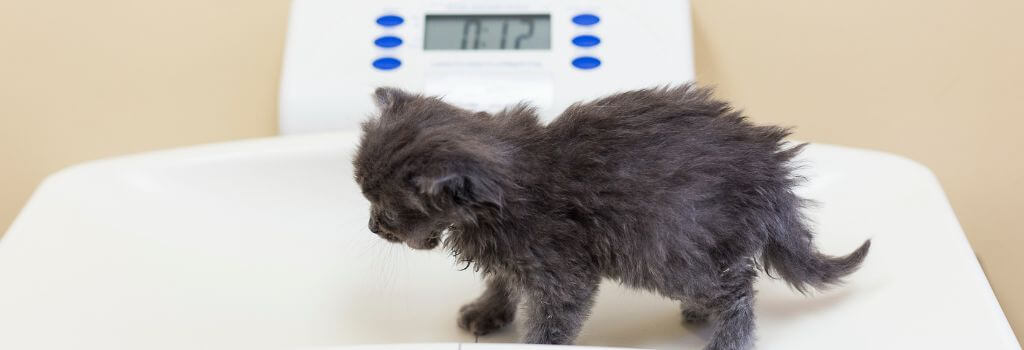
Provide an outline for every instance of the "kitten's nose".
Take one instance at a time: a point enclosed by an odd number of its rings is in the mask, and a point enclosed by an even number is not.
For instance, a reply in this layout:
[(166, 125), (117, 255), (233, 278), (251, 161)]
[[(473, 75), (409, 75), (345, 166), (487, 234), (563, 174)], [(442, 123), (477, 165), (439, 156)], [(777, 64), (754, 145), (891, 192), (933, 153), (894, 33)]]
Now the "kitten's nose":
[(379, 223), (372, 216), (369, 220), (368, 227), (370, 231), (378, 235), (381, 231)]

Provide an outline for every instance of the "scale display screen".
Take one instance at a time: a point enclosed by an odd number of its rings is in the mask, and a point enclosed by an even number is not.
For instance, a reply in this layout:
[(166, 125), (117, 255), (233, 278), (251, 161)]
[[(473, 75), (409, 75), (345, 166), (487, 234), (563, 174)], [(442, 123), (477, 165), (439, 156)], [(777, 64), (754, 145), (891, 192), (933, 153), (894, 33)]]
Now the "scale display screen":
[(550, 15), (522, 14), (511, 15), (426, 15), (424, 41), (424, 50), (549, 50), (551, 41)]

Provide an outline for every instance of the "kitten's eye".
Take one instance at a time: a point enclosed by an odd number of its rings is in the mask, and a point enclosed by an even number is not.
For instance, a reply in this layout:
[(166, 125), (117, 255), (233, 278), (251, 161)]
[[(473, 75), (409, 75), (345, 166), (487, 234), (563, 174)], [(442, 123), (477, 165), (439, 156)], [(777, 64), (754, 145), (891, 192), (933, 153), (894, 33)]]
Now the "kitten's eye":
[(399, 220), (398, 221), (398, 216), (394, 210), (383, 210), (383, 215), (386, 221), (390, 224), (396, 224)]

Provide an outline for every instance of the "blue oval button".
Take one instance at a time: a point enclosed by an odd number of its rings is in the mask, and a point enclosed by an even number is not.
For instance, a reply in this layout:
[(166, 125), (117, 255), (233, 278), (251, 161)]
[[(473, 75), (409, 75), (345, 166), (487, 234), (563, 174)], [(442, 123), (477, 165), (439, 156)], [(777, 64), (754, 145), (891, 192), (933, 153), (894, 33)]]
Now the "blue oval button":
[(572, 38), (572, 43), (577, 46), (584, 47), (592, 47), (597, 45), (602, 41), (597, 36), (589, 35), (580, 35)]
[(401, 24), (405, 21), (402, 17), (395, 15), (384, 15), (386, 16), (381, 16), (377, 18), (376, 23), (382, 26), (389, 27), (396, 26)]
[(372, 63), (373, 67), (382, 70), (391, 70), (397, 68), (401, 65), (401, 61), (395, 58), (389, 57), (385, 57), (374, 60)]
[(386, 48), (391, 48), (399, 46), (404, 42), (401, 38), (394, 36), (383, 36), (378, 38), (374, 42), (374, 44), (379, 47)]
[(579, 14), (581, 15), (573, 16), (572, 20), (575, 24), (584, 26), (588, 26), (596, 24), (601, 21), (598, 16), (591, 14)]
[(580, 69), (592, 69), (597, 67), (601, 65), (601, 61), (595, 57), (583, 56), (572, 60), (572, 65)]

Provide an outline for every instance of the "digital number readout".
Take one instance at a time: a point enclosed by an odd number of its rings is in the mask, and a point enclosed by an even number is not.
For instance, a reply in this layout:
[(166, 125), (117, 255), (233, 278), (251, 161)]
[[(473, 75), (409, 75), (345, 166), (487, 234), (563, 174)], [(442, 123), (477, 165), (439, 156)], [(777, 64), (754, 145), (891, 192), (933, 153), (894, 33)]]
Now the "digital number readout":
[(550, 15), (427, 15), (425, 23), (424, 50), (550, 50)]

